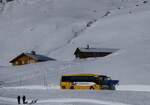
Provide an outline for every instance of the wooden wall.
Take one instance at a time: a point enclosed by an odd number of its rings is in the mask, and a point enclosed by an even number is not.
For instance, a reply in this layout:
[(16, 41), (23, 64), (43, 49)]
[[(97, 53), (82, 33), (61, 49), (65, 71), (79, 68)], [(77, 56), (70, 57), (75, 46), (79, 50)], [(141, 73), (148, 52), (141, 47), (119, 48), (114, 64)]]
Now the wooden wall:
[(110, 52), (79, 52), (75, 54), (76, 58), (83, 58), (96, 57), (104, 57), (112, 53)]
[(24, 56), (26, 55), (22, 56), (15, 61), (14, 60), (13, 65), (21, 65), (33, 63), (34, 63), (38, 62), (36, 61), (30, 57), (28, 56)]

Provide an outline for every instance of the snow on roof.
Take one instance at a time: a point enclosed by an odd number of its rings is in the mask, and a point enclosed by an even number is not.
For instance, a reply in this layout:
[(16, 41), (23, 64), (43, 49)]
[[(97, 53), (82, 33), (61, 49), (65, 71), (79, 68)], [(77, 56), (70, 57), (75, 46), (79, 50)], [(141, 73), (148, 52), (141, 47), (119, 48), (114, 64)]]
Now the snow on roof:
[(29, 53), (23, 53), (26, 55), (31, 57), (37, 61), (44, 61), (51, 60), (55, 60), (55, 59), (42, 55)]
[(42, 61), (55, 60), (55, 59), (42, 55), (30, 53), (23, 53), (21, 54), (12, 60), (11, 59), (10, 63), (15, 61), (16, 60), (20, 57), (24, 55), (28, 56), (32, 58), (37, 61)]
[(119, 49), (107, 48), (77, 48), (82, 52), (114, 52)]

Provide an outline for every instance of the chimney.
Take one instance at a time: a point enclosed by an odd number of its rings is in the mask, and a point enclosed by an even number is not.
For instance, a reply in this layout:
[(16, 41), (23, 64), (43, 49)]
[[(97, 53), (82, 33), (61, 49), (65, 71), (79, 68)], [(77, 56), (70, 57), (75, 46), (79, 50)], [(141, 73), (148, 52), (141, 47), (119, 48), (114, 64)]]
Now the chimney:
[(36, 51), (31, 51), (31, 54), (36, 55)]

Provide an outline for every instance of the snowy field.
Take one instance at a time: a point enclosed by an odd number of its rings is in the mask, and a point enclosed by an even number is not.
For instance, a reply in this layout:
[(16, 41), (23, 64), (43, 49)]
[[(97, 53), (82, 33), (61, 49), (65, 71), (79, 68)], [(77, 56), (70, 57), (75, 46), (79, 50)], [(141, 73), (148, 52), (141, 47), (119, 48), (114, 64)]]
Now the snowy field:
[[(150, 105), (150, 45), (150, 0), (15, 0), (12, 2), (1, 4), (0, 2), (0, 105), (17, 105), (16, 97), (19, 95), (26, 95), (29, 102), (33, 99), (39, 99), (35, 105)], [(72, 73), (93, 73), (104, 74), (120, 81), (116, 91), (87, 91), (61, 90), (59, 87), (60, 79), (63, 74), (69, 74)], [(56, 59), (56, 61), (51, 61), (35, 64), (31, 64), (22, 66), (14, 67), (8, 62), (21, 53), (35, 50), (36, 52)], [(74, 52), (77, 47), (85, 47), (88, 43), (90, 47), (101, 48), (111, 48), (118, 49), (115, 53), (103, 58), (76, 59), (74, 55)]]
[(16, 105), (17, 103), (17, 99), (15, 98), (19, 95), (18, 94), (22, 96), (24, 95), (27, 97), (27, 101), (30, 102), (33, 100), (38, 99), (37, 103), (34, 105), (69, 105), (67, 104), (72, 105), (108, 105), (149, 105), (150, 92), (134, 91), (83, 91), (77, 90), (79, 91), (69, 90), (62, 90), (55, 88), (50, 88), (37, 86), (31, 87), (27, 86), (25, 87), (20, 87), (6, 88), (2, 88), (0, 91), (1, 94), (0, 99), (0, 104), (3, 105)]

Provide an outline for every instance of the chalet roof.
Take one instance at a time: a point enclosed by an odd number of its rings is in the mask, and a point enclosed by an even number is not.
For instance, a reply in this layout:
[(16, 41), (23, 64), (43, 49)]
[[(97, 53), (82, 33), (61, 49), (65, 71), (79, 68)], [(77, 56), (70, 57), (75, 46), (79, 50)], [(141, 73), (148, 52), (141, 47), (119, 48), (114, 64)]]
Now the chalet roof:
[(28, 56), (32, 58), (37, 61), (42, 61), (55, 60), (55, 59), (42, 55), (30, 53), (23, 53), (21, 54), (9, 62), (11, 63), (18, 59), (19, 57), (24, 56), (22, 55)]
[(25, 55), (29, 56), (37, 61), (42, 61), (55, 60), (55, 59), (42, 55), (29, 53), (25, 53)]
[(76, 48), (78, 49), (82, 52), (114, 52), (118, 49), (106, 48)]

